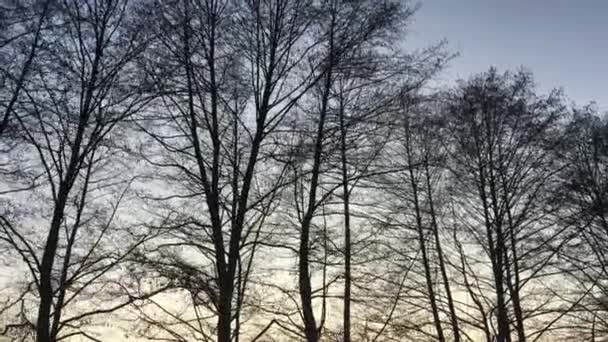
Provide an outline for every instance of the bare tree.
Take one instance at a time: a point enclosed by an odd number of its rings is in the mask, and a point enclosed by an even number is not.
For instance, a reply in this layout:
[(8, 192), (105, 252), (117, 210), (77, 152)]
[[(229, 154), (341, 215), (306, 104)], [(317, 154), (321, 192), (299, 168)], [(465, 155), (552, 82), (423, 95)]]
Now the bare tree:
[(608, 210), (608, 125), (594, 106), (568, 109), (559, 90), (540, 96), (529, 72), (484, 72), (441, 92), (428, 85), (451, 58), (442, 42), (422, 51), (406, 52), (399, 43), (416, 8), (406, 1), (336, 0), (0, 0), (0, 263), (10, 276), (0, 280), (0, 333), (19, 341), (106, 340), (110, 325), (123, 325), (141, 338), (166, 341), (429, 341), (539, 342), (544, 340), (597, 339), (608, 333)]
[[(396, 135), (398, 143), (393, 147), (396, 157), (403, 155), (405, 168), (402, 172), (394, 174), (397, 178), (389, 183), (390, 188), (389, 193), (393, 194), (397, 209), (404, 218), (405, 229), (413, 227), (421, 257), (422, 267), (422, 277), (429, 303), (437, 338), (440, 342), (446, 340), (444, 329), (442, 326), (443, 316), (441, 305), (440, 289), (436, 288), (435, 269), (439, 268), (444, 289), (455, 341), (460, 339), (457, 314), (455, 308), (446, 268), (446, 261), (443, 253), (437, 208), (437, 204), (434, 199), (434, 193), (438, 191), (441, 175), (444, 169), (443, 160), (445, 155), (438, 140), (440, 127), (431, 115), (438, 115), (432, 108), (433, 101), (420, 95), (414, 96), (410, 94), (401, 100), (401, 116), (397, 122), (399, 129)], [(407, 220), (409, 211), (412, 212), (411, 219)]]
[[(306, 156), (294, 168), (297, 177), (306, 176), (304, 183), (301, 178), (296, 184), (295, 204), (300, 232), (298, 252), (298, 283), (304, 331), (307, 341), (319, 341), (323, 320), (323, 316), (318, 327), (314, 312), (312, 283), (310, 276), (310, 250), (311, 230), (314, 226), (313, 219), (320, 208), (337, 189), (341, 188), (348, 197), (348, 179), (344, 179), (345, 173), (345, 135), (344, 116), (338, 115), (338, 141), (342, 141), (342, 178), (337, 187), (331, 185), (331, 180), (327, 185), (322, 175), (332, 168), (331, 165), (324, 165), (331, 156), (332, 151), (324, 148), (332, 141), (331, 117), (335, 107), (340, 105), (332, 92), (342, 72), (356, 69), (356, 57), (369, 57), (355, 53), (360, 49), (372, 51), (379, 46), (379, 42), (390, 38), (395, 29), (399, 29), (402, 8), (396, 3), (385, 3), (381, 6), (374, 6), (370, 2), (360, 1), (347, 3), (339, 1), (327, 1), (320, 4), (320, 22), (319, 29), (323, 38), (324, 51), (321, 56), (324, 60), (323, 69), (319, 71), (322, 79), (311, 98), (311, 107), (308, 111), (314, 124), (310, 137), (303, 137), (298, 148), (298, 155)], [(347, 297), (345, 304), (345, 338), (349, 339), (350, 328), (349, 324), (350, 316), (349, 309), (350, 301)], [(348, 208), (348, 198), (343, 197), (343, 202)], [(346, 253), (347, 264), (351, 253)], [(345, 296), (349, 297), (348, 283)], [(347, 266), (347, 283), (350, 280)], [(346, 220), (350, 219), (346, 210)], [(326, 285), (322, 284), (323, 292)], [(347, 238), (349, 230), (347, 226)]]
[(562, 186), (556, 193), (556, 201), (566, 204), (563, 214), (564, 225), (571, 226), (572, 240), (558, 253), (564, 271), (573, 282), (573, 286), (584, 299), (576, 301), (567, 301), (575, 307), (568, 315), (572, 317), (569, 328), (570, 334), (574, 334), (594, 340), (607, 334), (606, 323), (606, 285), (605, 264), (606, 234), (608, 230), (606, 211), (608, 200), (607, 165), (608, 159), (607, 124), (592, 104), (582, 108), (574, 109), (573, 114), (564, 130), (563, 142), (560, 150), (565, 166), (561, 174)]
[[(137, 245), (147, 238), (121, 223), (122, 229), (118, 229), (116, 219), (119, 204), (124, 200), (129, 181), (118, 173), (123, 163), (115, 154), (127, 143), (125, 120), (148, 102), (138, 84), (138, 78), (129, 70), (132, 60), (145, 48), (146, 40), (133, 20), (133, 26), (126, 26), (130, 5), (124, 1), (96, 2), (78, 1), (58, 4), (53, 31), (36, 38), (39, 42), (38, 60), (29, 72), (29, 82), (19, 84), (24, 99), (15, 102), (8, 112), (20, 126), (15, 135), (16, 147), (2, 157), (12, 158), (8, 174), (14, 179), (13, 183), (3, 183), (3, 196), (10, 195), (16, 208), (1, 213), (1, 241), (25, 263), (30, 272), (28, 290), (35, 290), (34, 303), (24, 309), (36, 309), (35, 322), (22, 322), (36, 331), (36, 341), (49, 342), (77, 335), (88, 336), (82, 328), (90, 316), (112, 312), (136, 299), (129, 294), (121, 301), (95, 309), (81, 307), (91, 291), (103, 287), (104, 283), (118, 295), (124, 292), (113, 271)], [(125, 244), (116, 246), (114, 239), (121, 236)], [(32, 206), (29, 201), (41, 201)]]
[[(463, 84), (451, 95), (447, 109), (449, 128), (454, 186), (458, 189), (456, 214), (460, 219), (460, 223), (491, 263), (491, 278), (487, 278), (480, 267), (475, 281), (480, 287), (476, 296), (484, 299), (491, 287), (495, 295), (491, 308), (496, 309), (497, 341), (511, 341), (511, 322), (514, 326), (518, 341), (539, 337), (526, 331), (525, 318), (551, 311), (545, 305), (535, 306), (534, 302), (548, 300), (539, 298), (526, 290), (527, 286), (555, 274), (556, 254), (567, 240), (567, 230), (556, 224), (556, 209), (549, 205), (551, 193), (556, 186), (556, 176), (560, 168), (556, 163), (551, 136), (557, 133), (558, 121), (564, 112), (559, 93), (553, 93), (546, 97), (538, 96), (533, 92), (531, 74), (524, 72), (499, 74), (493, 69)], [(530, 304), (526, 306), (525, 297)]]
[[(196, 325), (184, 324), (184, 329), (194, 332), (196, 338), (230, 341), (239, 337), (254, 256), (266, 234), (262, 229), (273, 209), (276, 196), (286, 181), (284, 175), (285, 164), (275, 162), (288, 153), (274, 142), (284, 134), (277, 128), (303, 95), (318, 81), (318, 62), (313, 57), (317, 52), (318, 38), (310, 33), (314, 18), (313, 3), (309, 1), (186, 1), (158, 5), (153, 28), (159, 37), (159, 45), (149, 56), (149, 75), (159, 87), (159, 111), (143, 117), (141, 127), (155, 144), (143, 151), (143, 155), (172, 191), (169, 195), (157, 196), (169, 215), (177, 216), (175, 222), (157, 227), (167, 233), (168, 242), (160, 244), (159, 248), (179, 259), (185, 256), (176, 249), (183, 248), (196, 255), (195, 260), (169, 265), (177, 271), (164, 274), (181, 278), (190, 273), (193, 278), (186, 282), (181, 279), (183, 289), (191, 293)], [(218, 318), (215, 326), (204, 326), (209, 316)], [(159, 260), (149, 260), (148, 265), (162, 265), (162, 252)], [(311, 69), (302, 68), (311, 61)]]

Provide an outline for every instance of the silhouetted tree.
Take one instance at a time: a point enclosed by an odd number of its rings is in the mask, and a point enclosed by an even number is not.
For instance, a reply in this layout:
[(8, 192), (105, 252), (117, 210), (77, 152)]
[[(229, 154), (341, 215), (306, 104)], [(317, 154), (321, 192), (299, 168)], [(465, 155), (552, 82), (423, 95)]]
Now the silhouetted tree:
[[(261, 230), (273, 208), (278, 191), (284, 186), (284, 165), (273, 161), (286, 153), (272, 143), (283, 134), (277, 128), (299, 100), (321, 77), (318, 73), (321, 61), (315, 59), (320, 41), (313, 29), (316, 18), (314, 2), (285, 0), (261, 1), (184, 1), (163, 4), (155, 10), (152, 28), (159, 38), (158, 45), (150, 54), (145, 68), (159, 90), (159, 109), (151, 121), (146, 115), (141, 126), (154, 143), (141, 152), (172, 193), (155, 196), (166, 204), (164, 213), (176, 219), (157, 228), (166, 232), (169, 240), (158, 247), (178, 258), (184, 257), (179, 248), (196, 255), (195, 260), (170, 265), (176, 272), (159, 271), (170, 278), (174, 273), (183, 289), (191, 292), (196, 325), (184, 324), (183, 328), (193, 332), (197, 338), (209, 339), (216, 335), (219, 342), (238, 339), (249, 279), (259, 241), (267, 235)], [(161, 254), (159, 259), (148, 260), (148, 265), (162, 267), (165, 256)], [(217, 316), (217, 325), (205, 327), (209, 314)], [(182, 278), (184, 273), (192, 274), (187, 283)], [(156, 326), (166, 330), (169, 324)]]
[[(446, 113), (449, 134), (446, 138), (450, 145), (452, 181), (454, 185), (456, 206), (455, 213), (459, 219), (458, 223), (476, 243), (480, 252), (490, 260), (490, 278), (485, 272), (481, 263), (474, 264), (475, 280), (479, 287), (476, 297), (483, 298), (494, 291), (490, 309), (496, 311), (497, 341), (511, 341), (511, 322), (515, 327), (518, 341), (525, 341), (531, 334), (526, 332), (525, 319), (534, 313), (534, 301), (543, 300), (526, 291), (536, 281), (552, 275), (555, 270), (556, 254), (565, 241), (567, 231), (556, 224), (555, 209), (549, 204), (551, 192), (557, 187), (557, 174), (560, 168), (553, 150), (555, 142), (552, 138), (558, 131), (558, 123), (565, 110), (559, 93), (552, 93), (546, 97), (535, 95), (531, 74), (524, 71), (500, 74), (492, 68), (489, 72), (476, 76), (448, 95)], [(525, 305), (524, 298), (530, 298), (530, 308)]]
[(564, 271), (573, 282), (572, 287), (575, 292), (585, 299), (575, 301), (562, 298), (574, 306), (574, 310), (567, 314), (575, 319), (570, 328), (572, 334), (589, 337), (591, 341), (608, 333), (606, 322), (606, 257), (605, 253), (608, 229), (607, 219), (608, 209), (608, 125), (592, 104), (582, 108), (575, 108), (571, 117), (564, 130), (563, 143), (560, 149), (565, 167), (561, 173), (562, 187), (556, 193), (555, 200), (564, 204), (563, 219), (564, 225), (572, 227), (571, 232), (572, 240), (558, 253)]
[[(11, 195), (12, 206), (6, 206), (0, 214), (0, 240), (13, 254), (24, 262), (28, 269), (32, 304), (25, 305), (22, 325), (28, 325), (35, 330), (36, 342), (50, 342), (76, 335), (88, 336), (83, 324), (94, 315), (108, 313), (128, 305), (138, 298), (129, 292), (128, 281), (136, 281), (125, 276), (123, 284), (114, 278), (113, 271), (125, 261), (130, 252), (149, 237), (125, 222), (118, 222), (119, 205), (125, 198), (131, 181), (128, 173), (121, 174), (124, 165), (120, 155), (121, 148), (128, 145), (126, 120), (150, 101), (141, 91), (138, 77), (132, 71), (132, 61), (145, 48), (147, 40), (129, 13), (133, 8), (125, 1), (90, 2), (82, 1), (56, 3), (53, 28), (39, 35), (49, 4), (47, 0), (39, 14), (32, 51), (21, 71), (22, 76), (12, 91), (13, 96), (6, 113), (17, 123), (11, 143), (17, 144), (3, 156), (11, 160), (7, 165), (9, 179), (3, 180), (3, 195)], [(95, 308), (84, 304), (98, 298), (90, 298), (90, 292), (105, 288), (114, 294), (115, 300)], [(31, 60), (37, 46), (35, 68)], [(31, 315), (29, 311), (35, 308), (37, 314)]]

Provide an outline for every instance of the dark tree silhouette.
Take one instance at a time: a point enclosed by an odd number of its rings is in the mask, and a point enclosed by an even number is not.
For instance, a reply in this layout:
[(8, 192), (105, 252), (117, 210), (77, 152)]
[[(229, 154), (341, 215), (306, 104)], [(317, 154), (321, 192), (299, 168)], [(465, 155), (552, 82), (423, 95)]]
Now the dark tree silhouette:
[[(18, 324), (35, 330), (36, 342), (50, 342), (78, 335), (88, 336), (83, 324), (94, 315), (108, 313), (128, 305), (138, 298), (127, 291), (127, 276), (122, 284), (112, 278), (112, 273), (134, 249), (150, 237), (127, 224), (117, 222), (119, 206), (125, 200), (133, 174), (120, 174), (123, 160), (117, 157), (127, 142), (125, 120), (149, 103), (149, 98), (142, 94), (138, 78), (131, 70), (133, 60), (145, 48), (147, 40), (128, 12), (133, 8), (125, 1), (96, 2), (77, 1), (68, 3), (55, 3), (54, 27), (39, 35), (50, 2), (42, 3), (31, 54), (26, 61), (6, 111), (18, 125), (12, 133), (14, 148), (8, 148), (7, 157), (13, 159), (6, 167), (11, 181), (3, 183), (3, 195), (11, 194), (13, 205), (0, 213), (0, 238), (5, 246), (25, 263), (29, 271), (29, 290), (35, 304), (23, 306), (24, 311), (36, 307), (35, 322), (30, 322), (32, 315), (24, 315)], [(78, 308), (91, 292), (105, 288), (114, 293), (115, 300), (95, 308)], [(114, 247), (115, 239), (120, 239), (125, 243)], [(36, 62), (32, 58), (37, 47)]]

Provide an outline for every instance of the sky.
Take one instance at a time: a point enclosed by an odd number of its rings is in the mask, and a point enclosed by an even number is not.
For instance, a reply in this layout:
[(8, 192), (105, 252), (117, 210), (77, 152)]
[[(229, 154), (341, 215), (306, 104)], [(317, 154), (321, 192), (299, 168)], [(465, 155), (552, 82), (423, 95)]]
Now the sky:
[(502, 71), (524, 66), (531, 70), (541, 91), (562, 87), (568, 99), (582, 105), (595, 100), (601, 109), (608, 110), (608, 1), (602, 0), (420, 0), (421, 7), (414, 17), (405, 42), (415, 48), (427, 46), (431, 43), (446, 39), (450, 50), (461, 54), (451, 64), (442, 77), (447, 82), (484, 71), (493, 65)]

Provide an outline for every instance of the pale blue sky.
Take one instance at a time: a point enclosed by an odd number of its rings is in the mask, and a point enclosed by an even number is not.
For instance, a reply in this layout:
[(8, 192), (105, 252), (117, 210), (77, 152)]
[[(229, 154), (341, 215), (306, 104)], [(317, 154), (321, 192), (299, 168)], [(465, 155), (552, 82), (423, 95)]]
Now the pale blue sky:
[(493, 65), (502, 70), (523, 65), (533, 70), (541, 90), (562, 86), (568, 97), (580, 105), (594, 99), (602, 109), (608, 107), (608, 0), (420, 0), (421, 8), (415, 16), (405, 43), (418, 48), (443, 38), (447, 39), (452, 50), (461, 53), (442, 77), (445, 81), (465, 77), (486, 70)]

